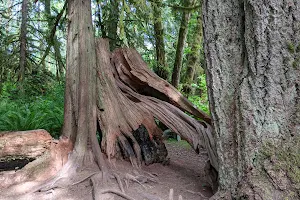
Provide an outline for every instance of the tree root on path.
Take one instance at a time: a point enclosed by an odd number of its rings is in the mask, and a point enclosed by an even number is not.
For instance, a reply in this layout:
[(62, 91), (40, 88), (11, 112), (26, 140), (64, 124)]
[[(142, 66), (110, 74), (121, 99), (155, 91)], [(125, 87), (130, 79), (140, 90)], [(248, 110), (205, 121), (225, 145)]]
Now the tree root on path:
[(129, 200), (135, 200), (135, 199), (129, 196), (122, 192), (115, 190), (111, 189), (108, 189), (100, 191), (101, 194), (110, 193), (112, 193), (122, 197)]
[(187, 192), (197, 195), (201, 196), (203, 198), (208, 199), (211, 198), (204, 195), (200, 192), (195, 192), (190, 190), (186, 190)]
[[(107, 193), (112, 193), (122, 197), (126, 199), (134, 199), (130, 197), (125, 193), (123, 182), (124, 181), (127, 189), (128, 187), (129, 189), (129, 181), (132, 181), (137, 183), (143, 187), (143, 188), (147, 189), (147, 188), (144, 183), (146, 183), (150, 181), (155, 183), (159, 183), (156, 179), (158, 178), (149, 173), (146, 172), (144, 173), (148, 175), (143, 175), (142, 172), (133, 171), (132, 175), (128, 173), (122, 174), (121, 174), (117, 172), (111, 172), (112, 175), (111, 178), (115, 178), (118, 185), (120, 189), (120, 191), (112, 189), (106, 189), (97, 191), (95, 188), (98, 188), (101, 183), (99, 182), (99, 178), (95, 177), (98, 175), (91, 176), (90, 179), (93, 190), (93, 197), (95, 200), (102, 199), (101, 195)], [(145, 196), (149, 199), (153, 200), (159, 198), (154, 198), (149, 194), (143, 193), (143, 196)]]
[(98, 172), (95, 172), (91, 173), (87, 175), (86, 175), (78, 180), (70, 184), (66, 184), (62, 182), (62, 183), (59, 183), (59, 179), (60, 180), (64, 180), (64, 178), (60, 178), (58, 179), (49, 186), (51, 187), (44, 187), (40, 189), (36, 190), (36, 192), (46, 192), (53, 189), (58, 188), (66, 189), (67, 188), (70, 186), (73, 186), (81, 183), (88, 179), (94, 175), (100, 173)]
[(125, 192), (122, 181), (121, 182), (120, 176), (116, 173), (113, 174), (116, 179), (121, 191), (124, 193)]
[[(102, 199), (101, 196), (102, 194), (111, 193), (115, 194), (124, 198), (128, 200), (135, 200), (135, 199), (127, 195), (126, 195), (124, 191), (119, 191), (112, 189), (106, 189), (98, 191), (95, 189), (99, 187), (99, 183), (98, 179), (97, 181), (95, 177), (91, 177), (90, 182), (91, 180), (93, 198), (94, 200), (98, 200)], [(115, 176), (117, 180), (118, 178), (119, 180), (119, 176)]]

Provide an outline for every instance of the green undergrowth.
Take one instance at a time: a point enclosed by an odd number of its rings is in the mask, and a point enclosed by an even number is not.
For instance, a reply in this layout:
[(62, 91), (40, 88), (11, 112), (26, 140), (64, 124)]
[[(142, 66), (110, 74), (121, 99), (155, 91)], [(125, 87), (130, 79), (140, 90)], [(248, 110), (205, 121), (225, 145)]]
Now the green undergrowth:
[(206, 79), (205, 74), (201, 74), (197, 79), (197, 83), (190, 84), (193, 89), (194, 87), (195, 93), (194, 95), (185, 95), (188, 96), (188, 100), (192, 102), (197, 108), (207, 113), (207, 114), (211, 113), (209, 111), (209, 105), (207, 92)]
[[(20, 94), (18, 83), (8, 82), (1, 84), (0, 91), (0, 131), (21, 131), (39, 129), (46, 129), (54, 138), (59, 138), (63, 122), (64, 92), (64, 84), (60, 83), (52, 79), (46, 72), (41, 74), (39, 73), (26, 79), (24, 85), (24, 94)], [(200, 92), (197, 94), (187, 98), (197, 107), (205, 112), (209, 113), (205, 77), (205, 75), (201, 75), (197, 84), (192, 85)], [(178, 144), (185, 147), (190, 147), (188, 143), (184, 141), (180, 141)]]
[(177, 140), (173, 138), (169, 138), (167, 141), (167, 143), (171, 144), (175, 144), (181, 147), (187, 148), (188, 149), (193, 148), (191, 146), (187, 141), (183, 140), (177, 141)]
[(208, 114), (209, 114), (209, 107), (207, 97), (207, 95), (204, 97), (199, 96), (195, 95), (194, 96), (190, 96), (188, 97), (189, 101), (190, 101), (199, 109), (203, 111)]
[(0, 99), (0, 131), (20, 131), (38, 129), (44, 129), (48, 131), (53, 137), (58, 138), (60, 134), (61, 129), (63, 122), (64, 89), (64, 85), (56, 83), (51, 85), (47, 86), (47, 92), (43, 93), (33, 93), (36, 91), (34, 87), (32, 92), (31, 90), (31, 95), (26, 95), (22, 97), (17, 93), (17, 86), (11, 83), (6, 83), (3, 88)]

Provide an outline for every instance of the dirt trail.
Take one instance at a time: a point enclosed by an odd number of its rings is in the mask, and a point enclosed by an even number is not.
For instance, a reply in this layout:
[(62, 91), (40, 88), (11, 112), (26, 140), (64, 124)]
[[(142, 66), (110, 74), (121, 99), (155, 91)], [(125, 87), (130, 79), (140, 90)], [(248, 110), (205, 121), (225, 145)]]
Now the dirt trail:
[(148, 172), (157, 174), (160, 182), (160, 184), (153, 184), (153, 188), (149, 189), (150, 192), (155, 194), (161, 197), (162, 199), (167, 200), (170, 189), (173, 188), (174, 192), (174, 200), (177, 200), (180, 194), (184, 200), (198, 200), (207, 199), (213, 195), (208, 183), (205, 180), (205, 176), (204, 171), (205, 161), (209, 158), (204, 154), (196, 154), (192, 148), (184, 141), (178, 142), (172, 142), (168, 141), (166, 144), (170, 160), (170, 164), (164, 166), (160, 164), (154, 164), (149, 166), (145, 166), (143, 169)]
[[(158, 182), (146, 181), (147, 182), (140, 181), (140, 184), (132, 181), (128, 181), (128, 189), (126, 186), (126, 182), (122, 181), (127, 195), (137, 200), (169, 200), (169, 193), (172, 188), (174, 192), (174, 200), (178, 200), (180, 194), (183, 200), (205, 200), (212, 196), (212, 192), (205, 178), (204, 171), (205, 162), (208, 158), (204, 152), (196, 154), (192, 148), (184, 141), (177, 142), (173, 141), (165, 141), (168, 150), (170, 161), (168, 165), (163, 165), (158, 163), (142, 167), (144, 174), (151, 174)], [(35, 197), (30, 197), (30, 200), (36, 199), (41, 200), (92, 200), (92, 189), (90, 181), (88, 179), (78, 184), (74, 185), (65, 189), (61, 188), (54, 189), (39, 197), (39, 193)], [(115, 172), (124, 177), (128, 174), (134, 175), (131, 164), (127, 161), (117, 161), (117, 168)], [(114, 178), (109, 183), (103, 186), (100, 186), (101, 190), (116, 188), (119, 188)], [(118, 196), (109, 194), (106, 198), (102, 197), (101, 200), (125, 200)], [(0, 200), (4, 199), (0, 196)]]
[[(180, 194), (183, 200), (202, 200), (209, 199), (212, 195), (211, 189), (206, 181), (204, 170), (205, 162), (208, 158), (204, 151), (197, 155), (194, 150), (190, 147), (188, 143), (184, 141), (176, 142), (178, 141), (166, 141), (165, 143), (168, 150), (168, 156), (171, 162), (167, 165), (163, 165), (158, 163), (142, 167), (143, 171), (156, 175), (158, 179), (158, 183), (151, 182), (151, 181), (141, 185), (131, 182), (128, 189), (125, 190), (127, 194), (137, 200), (169, 200), (169, 194), (171, 188), (174, 192), (174, 200), (178, 200)], [(127, 168), (130, 169), (131, 167), (130, 163), (124, 161), (122, 171)], [(124, 200), (119, 197), (115, 197), (114, 200)]]

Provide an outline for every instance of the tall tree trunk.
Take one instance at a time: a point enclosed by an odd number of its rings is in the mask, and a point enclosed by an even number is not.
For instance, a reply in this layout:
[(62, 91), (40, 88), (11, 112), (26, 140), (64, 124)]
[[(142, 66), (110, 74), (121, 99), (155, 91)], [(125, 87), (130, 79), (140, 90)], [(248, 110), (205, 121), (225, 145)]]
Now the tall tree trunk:
[[(57, 78), (59, 79), (63, 76), (64, 66), (64, 65), (60, 50), (60, 43), (58, 40), (56, 35), (54, 33), (53, 37), (49, 37), (48, 40), (48, 44), (49, 46), (53, 46), (54, 50), (55, 58), (57, 62), (58, 67), (57, 72)], [(51, 32), (53, 28), (53, 24), (55, 24), (51, 15), (51, 1), (49, 0), (45, 0), (45, 11), (47, 19), (49, 32)]]
[[(180, 81), (180, 76), (183, 58), (183, 51), (187, 35), (188, 29), (188, 25), (190, 17), (190, 10), (184, 10), (182, 14), (181, 24), (180, 27), (178, 39), (177, 44), (176, 52), (173, 70), (172, 75), (172, 82), (171, 80), (172, 85), (176, 88), (178, 88)], [(190, 7), (188, 6), (193, 5), (194, 0), (183, 0), (184, 3), (182, 4), (186, 7)]]
[(119, 0), (110, 0), (110, 10), (108, 20), (108, 25), (107, 23), (108, 29), (108, 37), (110, 40), (110, 49), (111, 51), (115, 49), (117, 47), (117, 43), (119, 38), (118, 37), (118, 33), (117, 31), (120, 14), (119, 4)]
[(57, 72), (57, 79), (60, 81), (64, 74), (64, 69), (65, 69), (63, 60), (60, 49), (61, 47), (60, 41), (58, 40), (56, 34), (53, 38), (54, 42), (53, 40), (53, 45), (55, 54), (55, 58), (57, 62), (58, 67)]
[[(67, 0), (65, 3), (62, 9), (55, 19), (54, 22), (50, 19), (48, 18), (50, 17), (48, 14), (50, 14), (50, 3), (49, 1), (45, 1), (46, 12), (47, 14), (49, 30), (49, 34), (47, 40), (48, 45), (40, 61), (40, 64), (46, 65), (44, 64), (43, 64), (50, 51), (51, 47), (54, 46), (55, 52), (55, 56), (57, 60), (59, 65), (59, 69), (57, 71), (62, 74), (63, 73), (63, 69), (64, 67), (60, 52), (60, 46), (59, 41), (58, 41), (56, 36), (55, 35), (57, 27), (62, 16), (67, 6)], [(52, 27), (50, 30), (50, 25)], [(53, 23), (53, 27), (52, 25)]]
[(66, 81), (64, 117), (63, 136), (71, 139), (75, 144), (73, 152), (78, 156), (80, 161), (78, 163), (80, 166), (87, 151), (88, 138), (89, 140), (93, 134), (96, 134), (96, 115), (95, 111), (96, 101), (95, 91), (96, 79), (95, 73), (96, 65), (96, 57), (94, 36), (91, 13), (91, 1), (70, 0), (68, 3), (68, 12), (69, 20), (67, 46), (67, 64)]
[(165, 51), (164, 36), (164, 30), (163, 26), (161, 10), (162, 2), (161, 0), (157, 0), (156, 2), (151, 3), (153, 11), (154, 30), (155, 44), (156, 52), (156, 56), (157, 62), (156, 71), (155, 71), (157, 75), (166, 80), (167, 80), (169, 76), (169, 72), (168, 67), (166, 63)]
[[(231, 1), (213, 0), (205, 0), (203, 5), (205, 50), (207, 69), (206, 73), (209, 95), (210, 108), (212, 116), (219, 160), (219, 192), (215, 195), (215, 199), (300, 199), (299, 188), (300, 183), (299, 174), (299, 161), (292, 155), (299, 155), (300, 99), (300, 68), (297, 62), (299, 58), (298, 50), (300, 39), (300, 6), (299, 1), (278, 1), (274, 0), (266, 1), (235, 0)], [(225, 190), (227, 194), (222, 194)]]
[(200, 64), (200, 51), (202, 48), (202, 39), (203, 35), (202, 26), (202, 17), (201, 6), (198, 12), (196, 28), (193, 31), (192, 29), (193, 35), (192, 39), (188, 46), (191, 46), (191, 51), (187, 56), (187, 68), (185, 76), (183, 81), (185, 85), (184, 90), (188, 95), (191, 94), (192, 90), (191, 84), (194, 82), (194, 78), (196, 69)]
[[(6, 3), (9, 8), (8, 7), (7, 14), (7, 18), (10, 19), (12, 14), (12, 9), (11, 7), (13, 6), (13, 2), (12, 0), (8, 0), (7, 3)], [(11, 25), (10, 27), (10, 23), (6, 23), (5, 29), (6, 35), (9, 35), (10, 29)], [(0, 21), (1, 23), (1, 19)]]
[(27, 40), (26, 36), (27, 32), (27, 24), (28, 6), (28, 2), (27, 0), (23, 0), (22, 5), (22, 18), (20, 38), (20, 51), (19, 70), (19, 74), (18, 79), (20, 83), (20, 89), (22, 94), (24, 89), (23, 86), (25, 73), (26, 61), (26, 44)]

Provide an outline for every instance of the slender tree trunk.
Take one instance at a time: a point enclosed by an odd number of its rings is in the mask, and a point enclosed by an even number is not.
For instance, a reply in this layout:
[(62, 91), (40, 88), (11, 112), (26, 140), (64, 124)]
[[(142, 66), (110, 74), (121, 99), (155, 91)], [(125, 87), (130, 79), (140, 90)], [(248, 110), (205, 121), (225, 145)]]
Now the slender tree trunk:
[[(49, 42), (48, 40), (49, 45), (53, 46), (55, 55), (55, 59), (56, 59), (58, 65), (58, 69), (57, 78), (59, 79), (63, 76), (64, 66), (63, 60), (60, 51), (60, 46), (61, 46), (59, 41), (58, 40), (56, 35), (53, 35), (55, 36), (49, 38)], [(53, 28), (53, 24), (54, 24), (52, 19), (51, 12), (51, 1), (49, 0), (45, 0), (45, 9), (48, 25), (49, 31), (50, 33)]]
[(165, 51), (164, 36), (164, 30), (163, 26), (161, 10), (162, 2), (161, 0), (157, 0), (154, 4), (154, 2), (151, 3), (153, 11), (154, 29), (155, 45), (156, 49), (157, 67), (156, 71), (155, 71), (157, 75), (166, 80), (167, 80), (169, 76), (169, 72), (168, 67), (166, 63)]
[(55, 55), (55, 56), (57, 63), (58, 67), (57, 71), (58, 71), (57, 75), (57, 79), (60, 81), (64, 74), (64, 69), (65, 69), (63, 60), (60, 49), (61, 47), (60, 42), (57, 38), (57, 36), (54, 36), (53, 41), (54, 39), (53, 44)]
[(98, 33), (99, 37), (101, 35), (102, 38), (106, 38), (107, 36), (104, 26), (103, 19), (102, 21), (102, 16), (101, 16), (102, 14), (101, 9), (100, 0), (98, 0), (96, 1), (97, 5), (97, 10), (98, 26)]
[[(7, 3), (7, 4), (9, 8), (7, 11), (7, 16), (10, 20), (12, 13), (11, 5), (12, 6), (13, 5), (13, 1), (12, 0), (8, 0)], [(10, 29), (10, 23), (6, 23), (5, 30), (7, 35), (9, 35)], [(1, 23), (1, 19), (0, 21)]]
[[(184, 10), (182, 14), (181, 24), (180, 27), (178, 39), (177, 44), (176, 52), (173, 70), (172, 75), (172, 82), (171, 80), (172, 85), (176, 88), (178, 88), (180, 81), (180, 76), (183, 58), (183, 51), (187, 35), (188, 29), (188, 25), (190, 17), (190, 10)], [(183, 5), (186, 7), (193, 5), (194, 0), (183, 0)]]
[(110, 40), (110, 49), (111, 51), (115, 49), (117, 47), (118, 37), (118, 33), (117, 31), (119, 19), (120, 13), (119, 4), (119, 0), (110, 0), (110, 9), (108, 21), (109, 21), (107, 25), (108, 27), (108, 37)]
[(26, 61), (26, 44), (27, 40), (26, 36), (27, 32), (27, 24), (28, 6), (28, 2), (27, 0), (23, 0), (22, 5), (22, 21), (21, 25), (20, 42), (20, 53), (19, 70), (20, 70), (19, 73), (18, 79), (20, 83), (20, 88), (22, 94), (23, 92), (23, 86), (25, 73)]
[(299, 160), (293, 155), (299, 155), (300, 99), (300, 75), (297, 50), (300, 40), (300, 6), (299, 1), (278, 1), (274, 0), (268, 1), (238, 1), (207, 0), (203, 2), (205, 50), (207, 70), (206, 72), (209, 95), (210, 108), (213, 120), (219, 160), (219, 191), (213, 199), (300, 199), (299, 188), (300, 183), (299, 174)]
[(185, 84), (184, 87), (183, 91), (185, 91), (187, 95), (191, 94), (192, 93), (192, 89), (191, 84), (194, 82), (195, 78), (195, 74), (197, 67), (200, 67), (200, 55), (201, 57), (200, 51), (203, 47), (202, 46), (203, 39), (202, 41), (203, 36), (202, 25), (202, 16), (201, 7), (198, 12), (197, 21), (196, 27), (192, 30), (193, 36), (189, 45), (191, 47), (191, 51), (187, 56), (187, 63), (186, 67), (187, 67), (183, 82)]

